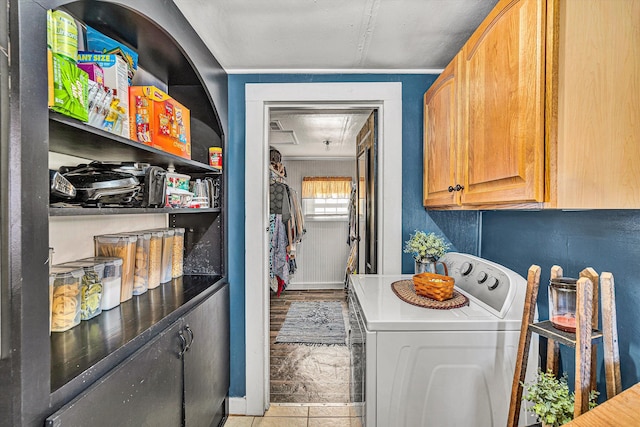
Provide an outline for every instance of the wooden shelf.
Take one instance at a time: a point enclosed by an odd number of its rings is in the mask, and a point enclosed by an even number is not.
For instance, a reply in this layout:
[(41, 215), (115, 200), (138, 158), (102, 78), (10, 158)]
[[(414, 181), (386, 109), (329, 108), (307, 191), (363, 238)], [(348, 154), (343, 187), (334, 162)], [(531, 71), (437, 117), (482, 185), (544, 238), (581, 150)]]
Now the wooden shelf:
[(49, 217), (72, 216), (109, 215), (151, 214), (192, 214), (215, 213), (221, 213), (221, 208), (138, 208), (114, 207), (98, 207), (94, 208), (72, 207), (49, 207)]
[(223, 277), (218, 275), (188, 275), (173, 280), (123, 303), (118, 306), (76, 326), (68, 331), (51, 334), (51, 393), (67, 393), (69, 388), (82, 388), (85, 381), (90, 383), (101, 377), (110, 369), (135, 351), (224, 284)]
[[(576, 344), (576, 338), (575, 333), (566, 332), (555, 328), (551, 322), (547, 320), (542, 322), (530, 324), (529, 327), (531, 331), (536, 333), (541, 336), (552, 339), (560, 343), (574, 348)], [(593, 330), (591, 336), (593, 343), (601, 340), (603, 336), (602, 332), (598, 330)]]
[(131, 161), (147, 163), (165, 168), (172, 167), (182, 173), (194, 173), (220, 175), (221, 171), (206, 164), (193, 160), (185, 159), (126, 138), (121, 137), (89, 125), (72, 118), (50, 111), (49, 116), (50, 130), (49, 151), (87, 159), (103, 161)]

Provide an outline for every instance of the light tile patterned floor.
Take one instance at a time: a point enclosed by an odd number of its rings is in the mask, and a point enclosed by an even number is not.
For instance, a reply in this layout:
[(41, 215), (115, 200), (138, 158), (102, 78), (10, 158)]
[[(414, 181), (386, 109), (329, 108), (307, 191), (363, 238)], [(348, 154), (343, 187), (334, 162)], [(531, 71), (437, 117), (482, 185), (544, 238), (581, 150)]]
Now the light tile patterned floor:
[(264, 417), (240, 416), (231, 415), (225, 423), (225, 427), (362, 427), (359, 418), (355, 417), (355, 411), (353, 406), (347, 404), (329, 405), (287, 405), (271, 404), (269, 410), (265, 413)]

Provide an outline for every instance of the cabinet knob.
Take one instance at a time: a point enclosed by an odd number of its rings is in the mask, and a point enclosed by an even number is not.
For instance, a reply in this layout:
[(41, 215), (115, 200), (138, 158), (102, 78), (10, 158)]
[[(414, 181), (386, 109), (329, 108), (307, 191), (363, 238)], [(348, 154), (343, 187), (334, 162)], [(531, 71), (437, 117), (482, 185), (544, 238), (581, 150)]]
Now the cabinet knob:
[(455, 191), (460, 191), (464, 189), (464, 186), (462, 186), (459, 184), (458, 183), (455, 187)]
[(448, 188), (448, 192), (451, 192), (456, 191), (454, 187), (453, 186), (449, 186)]

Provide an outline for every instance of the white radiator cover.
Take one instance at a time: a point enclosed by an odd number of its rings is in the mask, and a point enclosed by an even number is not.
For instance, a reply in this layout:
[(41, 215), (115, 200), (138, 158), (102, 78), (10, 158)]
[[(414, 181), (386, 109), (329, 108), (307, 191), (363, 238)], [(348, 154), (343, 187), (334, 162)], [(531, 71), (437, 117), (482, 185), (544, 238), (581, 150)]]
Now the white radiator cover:
[[(297, 270), (290, 281), (287, 289), (294, 290), (329, 289), (343, 287), (346, 264), (349, 253), (349, 246), (347, 245), (348, 227), (348, 221), (313, 221), (305, 220), (305, 227), (306, 231), (301, 243), (297, 245), (296, 256)], [(283, 158), (282, 162), (287, 170), (287, 184), (298, 193), (300, 198), (303, 176), (348, 176), (355, 177), (355, 158), (342, 160), (296, 160)]]

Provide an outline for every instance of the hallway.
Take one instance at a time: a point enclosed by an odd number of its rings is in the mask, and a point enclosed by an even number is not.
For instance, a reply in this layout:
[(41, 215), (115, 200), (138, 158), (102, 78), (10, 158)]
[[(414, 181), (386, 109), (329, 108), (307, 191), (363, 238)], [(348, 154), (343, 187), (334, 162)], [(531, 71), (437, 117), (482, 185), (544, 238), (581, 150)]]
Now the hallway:
[(230, 416), (224, 427), (361, 427), (361, 423), (358, 412), (361, 407), (352, 406), (349, 395), (350, 379), (350, 360), (347, 346), (311, 346), (299, 344), (287, 344), (275, 343), (276, 337), (284, 321), (291, 302), (299, 301), (338, 301), (342, 303), (345, 320), (347, 315), (346, 291), (342, 289), (332, 290), (284, 291), (279, 298), (272, 292), (270, 300), (270, 407), (263, 417), (243, 416)]
[(347, 306), (345, 289), (333, 290), (284, 291), (279, 298), (272, 293), (270, 301), (270, 390), (272, 403), (329, 403), (342, 404), (349, 403), (350, 360), (347, 346), (327, 346), (323, 345), (311, 346), (299, 344), (289, 344), (275, 343), (276, 337), (284, 321), (289, 307), (293, 301), (341, 301), (346, 320)]

